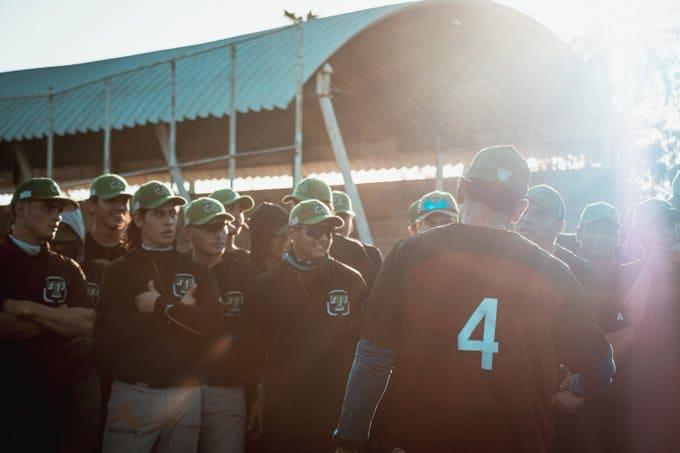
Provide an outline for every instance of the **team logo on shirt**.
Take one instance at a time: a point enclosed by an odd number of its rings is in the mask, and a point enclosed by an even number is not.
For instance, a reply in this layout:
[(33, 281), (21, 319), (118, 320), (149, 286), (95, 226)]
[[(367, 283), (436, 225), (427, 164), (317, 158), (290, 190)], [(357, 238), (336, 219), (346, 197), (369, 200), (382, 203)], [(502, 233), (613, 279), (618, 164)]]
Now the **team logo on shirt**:
[(183, 297), (188, 291), (196, 283), (195, 278), (193, 275), (186, 273), (179, 273), (175, 275), (172, 290), (173, 288), (173, 295), (179, 298)]
[(326, 307), (328, 315), (335, 317), (340, 316), (348, 316), (350, 313), (350, 307), (348, 294), (345, 290), (339, 289), (334, 289), (329, 292)]
[(87, 293), (90, 298), (95, 306), (95, 308), (98, 304), (100, 291), (100, 288), (98, 284), (93, 282), (87, 282)]
[(239, 291), (229, 291), (223, 296), (222, 300), (225, 305), (225, 316), (240, 316), (241, 307), (243, 306), (244, 302), (244, 294)]
[(43, 291), (43, 299), (47, 304), (54, 305), (58, 305), (63, 303), (66, 301), (67, 293), (67, 288), (66, 281), (62, 277), (56, 276), (48, 276), (45, 280)]

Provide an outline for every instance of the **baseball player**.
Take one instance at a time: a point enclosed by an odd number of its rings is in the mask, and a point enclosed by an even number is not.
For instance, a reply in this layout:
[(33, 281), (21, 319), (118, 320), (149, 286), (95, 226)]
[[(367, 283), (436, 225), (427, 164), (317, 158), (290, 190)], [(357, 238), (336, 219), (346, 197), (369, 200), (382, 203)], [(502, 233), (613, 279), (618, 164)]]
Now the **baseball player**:
[(125, 252), (122, 238), (129, 221), (129, 204), (132, 194), (125, 179), (115, 174), (104, 174), (94, 179), (90, 187), (90, 196), (86, 203), (86, 208), (92, 216), (93, 223), (85, 238), (85, 253), (83, 263), (83, 268), (88, 280), (88, 289), (95, 299), (98, 295), (104, 270), (116, 259), (122, 256)]
[(560, 193), (552, 187), (547, 185), (537, 185), (530, 188), (527, 194), (528, 206), (522, 215), (517, 225), (517, 230), (521, 235), (535, 243), (567, 264), (582, 285), (586, 287), (588, 278), (591, 272), (590, 266), (586, 260), (578, 256), (566, 248), (557, 243), (557, 237), (563, 232), (566, 218), (566, 206)]
[(417, 228), (420, 233), (424, 232), (436, 227), (458, 222), (459, 214), (458, 204), (451, 193), (440, 191), (434, 191), (424, 195), (421, 199), (418, 208), (418, 216), (416, 222)]
[[(354, 230), (354, 222), (355, 214), (352, 208), (352, 203), (350, 197), (344, 192), (336, 190), (332, 191), (333, 197), (334, 214), (342, 218), (344, 222), (344, 226), (337, 230), (339, 234), (345, 237), (350, 237)], [(374, 245), (362, 243), (370, 259), (373, 266), (376, 271), (380, 268), (383, 260), (383, 255), (379, 248)]]
[(305, 200), (296, 205), (290, 213), (289, 228), (291, 247), (278, 265), (257, 277), (250, 300), (255, 302), (262, 348), (267, 358), (263, 383), (255, 407), (255, 425), (260, 423), (258, 408), (263, 408), (263, 424), (264, 438), (269, 451), (321, 452), (331, 450), (331, 435), (341, 404), (346, 376), (351, 364), (356, 338), (351, 334), (350, 323), (359, 309), (367, 288), (363, 278), (357, 271), (341, 263), (329, 255), (334, 229), (342, 226), (342, 219), (333, 215), (326, 205), (317, 200)]
[(72, 362), (68, 345), (74, 338), (91, 336), (95, 313), (87, 294), (83, 272), (75, 261), (53, 251), (49, 244), (58, 229), (62, 212), (75, 210), (78, 205), (62, 193), (58, 185), (50, 178), (34, 178), (18, 186), (11, 200), (12, 232), (0, 249), (0, 259), (3, 271), (0, 277), (0, 359), (4, 365), (0, 378), (0, 425), (2, 429), (2, 450), (7, 451), (84, 451), (80, 442), (80, 428), (75, 417), (77, 403), (72, 397), (74, 380)]
[(247, 195), (241, 195), (236, 191), (228, 188), (215, 191), (208, 196), (211, 198), (216, 199), (222, 203), (226, 211), (235, 218), (235, 221), (230, 223), (228, 227), (229, 231), (226, 253), (235, 253), (243, 255), (242, 258), (248, 258), (248, 254), (247, 250), (241, 249), (235, 245), (236, 236), (240, 234), (245, 224), (245, 215), (253, 210), (255, 204), (253, 198)]
[[(584, 398), (609, 382), (614, 371), (610, 346), (590, 317), (582, 289), (566, 265), (521, 236), (506, 229), (508, 224), (517, 221), (527, 204), (525, 199), (530, 173), (526, 162), (512, 146), (489, 147), (476, 154), (458, 185), (458, 199), (462, 201), (461, 223), (440, 227), (399, 242), (387, 258), (368, 301), (362, 337), (358, 345), (335, 438), (341, 452), (356, 449), (368, 439), (371, 418), (393, 366), (395, 370), (393, 403), (395, 416), (390, 427), (391, 446), (411, 452), (453, 451), (547, 451), (551, 450), (552, 402), (564, 410), (575, 410)], [(558, 362), (578, 376), (556, 394)]]
[(279, 263), (284, 253), (289, 246), (288, 227), (289, 212), (279, 205), (274, 203), (264, 202), (257, 207), (249, 217), (248, 222), (251, 238), (251, 262), (258, 274), (270, 269)]
[(194, 451), (198, 445), (201, 416), (201, 395), (199, 383), (205, 342), (224, 333), (224, 318), (217, 285), (208, 268), (196, 262), (187, 255), (178, 254), (173, 247), (179, 207), (185, 204), (184, 199), (173, 195), (168, 187), (155, 180), (142, 185), (133, 196), (131, 208), (133, 219), (127, 230), (128, 254), (110, 265), (102, 283), (100, 307), (95, 329), (95, 351), (108, 374), (114, 377), (109, 403), (103, 442), (103, 452), (134, 451)]
[(206, 358), (202, 389), (202, 414), (199, 447), (199, 452), (242, 452), (244, 448), (244, 436), (246, 424), (246, 404), (244, 387), (249, 374), (248, 358), (253, 355), (243, 343), (247, 321), (246, 292), (256, 275), (255, 268), (236, 259), (234, 253), (225, 253), (227, 241), (227, 223), (234, 221), (234, 217), (225, 211), (221, 202), (211, 198), (200, 198), (191, 202), (185, 210), (187, 235), (192, 244), (192, 259), (210, 268), (218, 284), (226, 322), (224, 334), (206, 344), (205, 354)]
[(680, 372), (679, 352), (680, 348), (678, 306), (680, 299), (680, 212), (663, 200), (649, 199), (636, 206), (633, 216), (634, 231), (641, 240), (644, 249), (645, 263), (638, 279), (626, 299), (625, 306), (626, 314), (634, 331), (634, 339), (617, 373), (615, 409), (612, 413), (611, 423), (618, 428), (610, 451), (631, 452), (664, 451), (675, 451), (680, 443), (680, 434), (675, 423), (680, 402), (680, 394), (677, 390), (677, 377)]
[[(333, 236), (333, 239), (330, 251), (331, 256), (343, 263), (357, 270), (362, 276), (370, 287), (375, 279), (376, 270), (373, 266), (370, 258), (361, 242), (341, 235), (336, 232)], [(333, 199), (331, 187), (320, 179), (309, 177), (299, 182), (294, 189), (293, 193), (285, 196), (282, 200), (283, 204), (290, 203), (294, 205), (302, 201), (314, 199), (318, 200), (325, 204), (333, 212)]]
[(420, 199), (419, 199), (412, 202), (409, 206), (407, 211), (408, 221), (408, 225), (407, 227), (409, 236), (414, 236), (418, 233), (417, 224), (418, 212), (420, 204)]

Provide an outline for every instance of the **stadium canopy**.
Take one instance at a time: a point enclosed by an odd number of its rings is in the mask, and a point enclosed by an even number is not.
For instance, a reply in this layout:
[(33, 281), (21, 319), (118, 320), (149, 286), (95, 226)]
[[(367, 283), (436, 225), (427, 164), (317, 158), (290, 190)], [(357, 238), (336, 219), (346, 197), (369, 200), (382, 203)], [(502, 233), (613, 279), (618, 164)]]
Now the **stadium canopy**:
[[(295, 104), (298, 70), (302, 68), (304, 165), (334, 161), (316, 87), (318, 71), (328, 62), (332, 67), (332, 99), (351, 162), (406, 161), (435, 147), (473, 152), (481, 146), (503, 142), (529, 143), (545, 156), (587, 150), (595, 152), (601, 144), (609, 105), (579, 58), (551, 32), (527, 16), (492, 2), (480, 0), (453, 0), (404, 3), (311, 20), (304, 23), (198, 45), (76, 65), (0, 73), (0, 186), (8, 188), (17, 182), (18, 166), (40, 170), (46, 167), (46, 138), (52, 130), (54, 176), (64, 181), (91, 178), (102, 170), (103, 131), (112, 130), (110, 142), (111, 169), (121, 173), (165, 164), (157, 126), (177, 121), (177, 161), (182, 162), (225, 155), (229, 148), (229, 113), (238, 112), (236, 138), (238, 153), (293, 145), (295, 141)], [(291, 164), (291, 154), (257, 156), (239, 160), (239, 176), (251, 168)], [(184, 168), (224, 177), (227, 167), (212, 165)]]

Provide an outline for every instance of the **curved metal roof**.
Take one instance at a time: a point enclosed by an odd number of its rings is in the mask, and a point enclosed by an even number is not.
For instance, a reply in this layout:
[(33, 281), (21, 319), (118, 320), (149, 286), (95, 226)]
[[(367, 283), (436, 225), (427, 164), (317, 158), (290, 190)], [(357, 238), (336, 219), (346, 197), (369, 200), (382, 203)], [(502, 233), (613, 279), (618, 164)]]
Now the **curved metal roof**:
[[(112, 128), (119, 129), (170, 120), (171, 60), (176, 59), (176, 120), (224, 116), (229, 114), (230, 78), (231, 64), (230, 47), (236, 44), (236, 107), (239, 112), (285, 109), (294, 97), (296, 90), (296, 46), (298, 34), (296, 25), (198, 45), (76, 65), (0, 73), (0, 140), (10, 141), (39, 138), (47, 135), (50, 125), (48, 86), (53, 88), (52, 107), (53, 130), (58, 135), (101, 131), (105, 125), (105, 95), (109, 79), (110, 121)], [(303, 61), (303, 77), (306, 82), (327, 59), (350, 39), (371, 25), (414, 4), (402, 3), (304, 22)]]

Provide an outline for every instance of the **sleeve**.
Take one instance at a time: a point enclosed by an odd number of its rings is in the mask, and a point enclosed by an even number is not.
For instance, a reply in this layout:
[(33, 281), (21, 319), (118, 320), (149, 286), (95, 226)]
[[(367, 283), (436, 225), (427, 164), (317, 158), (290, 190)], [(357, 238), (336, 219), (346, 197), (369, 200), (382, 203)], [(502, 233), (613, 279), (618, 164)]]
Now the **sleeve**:
[(219, 302), (219, 291), (214, 276), (207, 270), (202, 270), (198, 277), (198, 288), (195, 295), (197, 305), (187, 305), (168, 295), (163, 295), (156, 300), (153, 311), (158, 315), (164, 317), (174, 326), (198, 336), (213, 337), (224, 333), (226, 326), (222, 308)]
[(553, 339), (556, 353), (559, 363), (565, 366), (572, 373), (580, 375), (581, 387), (593, 390), (608, 383), (615, 372), (615, 366), (612, 359), (611, 348), (604, 334), (597, 326), (594, 315), (586, 302), (584, 291), (572, 275), (572, 280), (568, 284), (564, 300), (559, 308), (553, 324)]
[(63, 264), (68, 267), (69, 285), (67, 305), (70, 307), (91, 308), (95, 308), (87, 291), (87, 285), (85, 275), (79, 264), (67, 257)]
[(373, 344), (362, 338), (357, 346), (354, 362), (349, 376), (341, 413), (339, 423), (334, 435), (336, 444), (343, 447), (354, 448), (359, 448), (368, 440), (371, 423), (377, 407), (386, 388), (395, 359), (394, 351)]
[(367, 285), (370, 287), (374, 284), (376, 276), (376, 270), (363, 244), (359, 243), (357, 245), (358, 264), (359, 262), (361, 267), (360, 271)]
[(114, 266), (110, 267), (104, 275), (101, 291), (100, 308), (95, 322), (94, 335), (95, 354), (98, 362), (105, 369), (110, 370), (115, 369), (119, 358), (123, 351), (133, 351), (135, 345), (145, 340), (147, 336), (148, 325), (143, 315), (137, 312), (134, 305), (132, 290), (129, 285), (120, 283), (126, 281), (122, 271), (124, 266)]
[(393, 249), (387, 257), (378, 275), (374, 286), (364, 304), (362, 324), (362, 336), (375, 344), (396, 350), (400, 334), (403, 315), (403, 278), (404, 274), (403, 263), (403, 250), (408, 240), (401, 240)]

